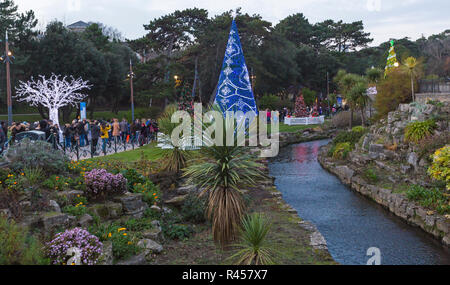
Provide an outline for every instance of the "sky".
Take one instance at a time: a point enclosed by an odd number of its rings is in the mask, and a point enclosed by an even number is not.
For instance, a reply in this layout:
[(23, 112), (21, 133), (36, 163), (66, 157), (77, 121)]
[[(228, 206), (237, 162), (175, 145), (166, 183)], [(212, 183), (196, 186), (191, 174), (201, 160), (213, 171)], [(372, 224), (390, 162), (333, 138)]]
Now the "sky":
[(46, 25), (51, 21), (55, 19), (62, 21), (67, 25), (80, 20), (87, 22), (100, 22), (118, 29), (127, 39), (136, 39), (146, 34), (142, 24), (147, 24), (151, 20), (175, 11), (194, 7), (208, 9), (210, 17), (240, 7), (243, 13), (258, 14), (275, 25), (284, 18), (295, 13), (303, 13), (313, 24), (327, 19), (340, 20), (347, 22), (363, 20), (366, 32), (370, 32), (374, 41), (371, 46), (377, 45), (392, 38), (401, 38), (408, 37), (415, 40), (423, 35), (427, 37), (450, 29), (450, 19), (448, 15), (450, 8), (450, 0), (228, 0), (224, 1), (214, 0), (14, 0), (21, 11), (33, 9), (40, 23), (37, 28), (44, 30)]

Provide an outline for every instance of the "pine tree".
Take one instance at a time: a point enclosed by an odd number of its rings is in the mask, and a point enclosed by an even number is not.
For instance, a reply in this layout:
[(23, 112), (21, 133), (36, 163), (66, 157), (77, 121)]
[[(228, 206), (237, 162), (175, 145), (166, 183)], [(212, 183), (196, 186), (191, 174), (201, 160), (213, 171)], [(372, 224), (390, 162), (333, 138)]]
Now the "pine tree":
[(394, 47), (394, 42), (392, 39), (390, 43), (391, 44), (390, 51), (389, 49), (389, 54), (387, 60), (387, 62), (385, 70), (385, 78), (391, 69), (399, 66), (396, 56), (395, 50)]
[(301, 95), (297, 97), (295, 105), (295, 117), (309, 117), (309, 113), (308, 113), (306, 105), (302, 94), (299, 94)]

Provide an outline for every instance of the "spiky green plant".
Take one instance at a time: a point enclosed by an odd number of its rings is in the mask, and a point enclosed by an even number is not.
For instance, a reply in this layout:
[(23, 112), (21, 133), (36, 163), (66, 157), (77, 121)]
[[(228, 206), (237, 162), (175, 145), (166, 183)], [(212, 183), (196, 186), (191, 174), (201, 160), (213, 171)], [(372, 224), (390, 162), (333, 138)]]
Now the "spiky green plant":
[[(237, 223), (242, 220), (245, 210), (245, 206), (242, 195), (241, 190), (252, 186), (256, 186), (258, 180), (265, 176), (261, 169), (263, 165), (256, 161), (256, 157), (250, 153), (249, 149), (245, 147), (238, 147), (236, 141), (234, 146), (219, 146), (215, 145), (208, 147), (203, 147), (200, 151), (200, 157), (185, 169), (183, 176), (187, 178), (187, 183), (195, 185), (203, 189), (203, 193), (208, 195), (206, 214), (212, 223), (213, 239), (223, 247), (235, 239), (239, 230)], [(224, 142), (227, 137), (224, 135)], [(226, 131), (225, 126), (222, 130)]]
[(235, 265), (270, 265), (274, 264), (273, 253), (267, 242), (267, 235), (270, 230), (270, 225), (266, 218), (263, 215), (255, 213), (246, 217), (242, 221), (240, 241), (236, 246), (240, 249), (229, 259), (234, 260)]
[[(166, 151), (163, 161), (164, 161), (163, 170), (173, 172), (179, 173), (182, 168), (186, 167), (187, 156), (187, 152), (184, 151), (177, 146), (173, 146), (173, 148)], [(161, 132), (170, 137), (172, 133), (178, 124), (172, 123), (171, 121), (172, 115), (178, 110), (175, 105), (170, 105), (166, 107), (164, 112), (158, 120), (158, 125)]]

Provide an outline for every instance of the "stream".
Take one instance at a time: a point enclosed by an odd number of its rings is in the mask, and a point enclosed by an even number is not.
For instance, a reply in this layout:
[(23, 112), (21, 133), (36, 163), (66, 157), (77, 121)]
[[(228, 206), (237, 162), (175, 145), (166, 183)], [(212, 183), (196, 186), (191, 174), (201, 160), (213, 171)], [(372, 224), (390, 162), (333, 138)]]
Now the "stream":
[(378, 204), (355, 192), (339, 181), (339, 179), (322, 168), (318, 162), (317, 157), (320, 147), (327, 144), (330, 140), (323, 140), (288, 146), (282, 149), (278, 157), (272, 159), (269, 165), (270, 175), (276, 178), (275, 184), (282, 193), (285, 201), (298, 211), (300, 217), (315, 224), (327, 241), (329, 252), (337, 262), (346, 265), (365, 265), (372, 256), (367, 254), (368, 248), (376, 248), (380, 249), (381, 265), (450, 265), (450, 251), (423, 231), (408, 224), (388, 211)]

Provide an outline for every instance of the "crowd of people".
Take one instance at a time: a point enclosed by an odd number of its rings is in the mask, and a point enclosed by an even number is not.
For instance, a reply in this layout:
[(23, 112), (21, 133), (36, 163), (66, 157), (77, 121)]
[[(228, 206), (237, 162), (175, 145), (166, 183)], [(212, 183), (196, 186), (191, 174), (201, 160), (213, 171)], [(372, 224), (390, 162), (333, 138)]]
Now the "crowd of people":
[(123, 117), (122, 122), (118, 119), (104, 120), (90, 120), (86, 119), (82, 120), (76, 119), (71, 123), (67, 123), (61, 127), (49, 120), (43, 120), (34, 123), (22, 122), (13, 122), (12, 126), (8, 128), (6, 122), (1, 122), (0, 135), (0, 154), (3, 150), (4, 146), (8, 140), (8, 133), (10, 133), (10, 143), (13, 144), (16, 140), (16, 136), (21, 133), (34, 130), (43, 132), (47, 141), (56, 145), (57, 144), (66, 149), (72, 149), (77, 146), (82, 147), (90, 146), (93, 153), (97, 152), (99, 143), (101, 141), (102, 151), (106, 153), (106, 148), (113, 143), (131, 143), (142, 146), (145, 144), (156, 140), (159, 129), (156, 120), (148, 119), (136, 120), (130, 123)]

